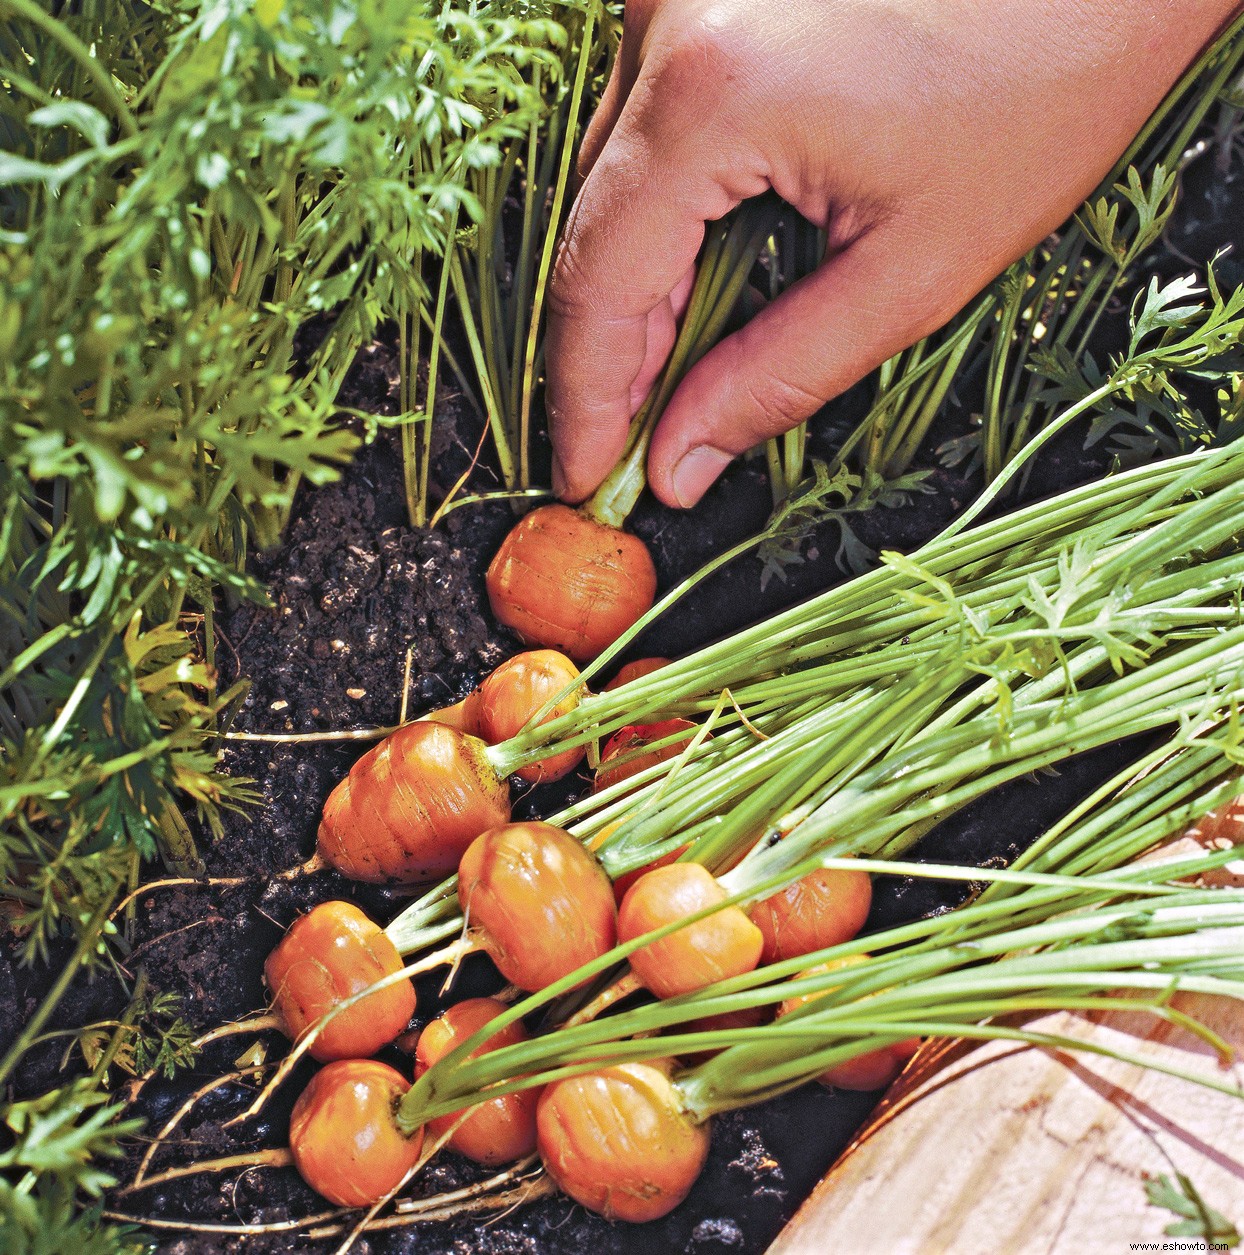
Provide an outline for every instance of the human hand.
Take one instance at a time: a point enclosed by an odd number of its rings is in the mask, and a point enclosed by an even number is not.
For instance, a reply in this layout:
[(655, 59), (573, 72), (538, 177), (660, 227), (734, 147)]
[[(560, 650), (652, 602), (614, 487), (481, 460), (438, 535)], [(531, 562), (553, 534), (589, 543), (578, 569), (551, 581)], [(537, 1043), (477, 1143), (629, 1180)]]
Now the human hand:
[(621, 456), (629, 422), (669, 355), (707, 222), (770, 188), (829, 234), (825, 263), (696, 363), (673, 396), (653, 437), (647, 470), (652, 491), (668, 505), (693, 505), (733, 456), (795, 425), (887, 358), (944, 324), (998, 273), (1056, 228), (1099, 183), (1179, 75), (1234, 7), (1233, 0), (1031, 0), (1025, 4), (984, 0), (788, 0), (771, 6), (750, 0), (627, 0), (624, 42), (603, 100), (584, 140), (579, 169), (586, 176), (563, 235), (549, 294), (548, 392), (557, 492), (570, 501), (586, 498)]

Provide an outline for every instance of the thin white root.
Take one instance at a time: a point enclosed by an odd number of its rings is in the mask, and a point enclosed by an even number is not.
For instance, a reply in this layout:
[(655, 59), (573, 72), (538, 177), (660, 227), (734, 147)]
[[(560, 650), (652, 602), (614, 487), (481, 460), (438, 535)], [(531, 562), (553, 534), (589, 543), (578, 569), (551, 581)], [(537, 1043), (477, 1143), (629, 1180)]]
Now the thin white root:
[(248, 1019), (222, 1025), (200, 1036), (194, 1043), (195, 1049), (199, 1049), (215, 1041), (231, 1036), (248, 1033), (274, 1030), (281, 1031), (283, 1027), (281, 1019), (275, 1013), (268, 1012)]
[[(391, 1216), (365, 1218), (363, 1226), (353, 1225), (353, 1231), (358, 1233), (391, 1229), (448, 1220), (483, 1212), (503, 1212), (556, 1193), (556, 1188), (532, 1155), (486, 1180), (467, 1187), (422, 1199), (402, 1201)], [(254, 1224), (202, 1223), (185, 1220), (142, 1216), (111, 1210), (103, 1213), (107, 1219), (153, 1229), (240, 1236), (284, 1233), (305, 1230), (308, 1238), (316, 1239), (340, 1236), (345, 1231), (351, 1209), (337, 1208), (301, 1218)], [(512, 1188), (493, 1193), (497, 1188), (514, 1182)]]
[(162, 888), (179, 886), (204, 888), (211, 887), (235, 887), (246, 883), (246, 877), (221, 877), (211, 878), (177, 877), (158, 880), (140, 885), (127, 895), (121, 901), (109, 914), (109, 920), (113, 920), (133, 901), (150, 891)]
[(404, 725), (407, 721), (408, 708), (411, 689), (411, 681), (414, 647), (412, 643), (407, 649), (405, 657), (403, 682), (399, 716), (399, 725)]
[[(419, 1224), (454, 1220), (469, 1215), (485, 1212), (505, 1212), (557, 1193), (556, 1186), (544, 1171), (540, 1170), (530, 1178), (511, 1189), (498, 1194), (483, 1194), (446, 1204), (443, 1200), (459, 1195), (463, 1191), (454, 1191), (451, 1195), (437, 1196), (417, 1201), (424, 1206), (417, 1212), (403, 1211), (370, 1220), (358, 1231), (362, 1233), (387, 1230)], [(307, 1238), (331, 1237), (341, 1233), (345, 1226), (341, 1224), (328, 1224), (307, 1230)]]
[(200, 1223), (186, 1220), (139, 1216), (122, 1212), (109, 1210), (102, 1213), (104, 1218), (122, 1223), (132, 1224), (154, 1229), (245, 1236), (296, 1231), (310, 1225), (322, 1224), (344, 1214), (346, 1209), (334, 1209), (307, 1217), (282, 1221), (253, 1224)]
[(305, 875), (311, 875), (327, 869), (329, 865), (318, 851), (304, 862), (272, 875), (271, 879), (275, 881), (287, 881), (299, 878)]
[(135, 1182), (117, 1191), (117, 1196), (124, 1196), (138, 1190), (151, 1188), (181, 1178), (209, 1172), (225, 1172), (234, 1168), (273, 1167), (287, 1167), (293, 1165), (293, 1157), (288, 1148), (280, 1147), (260, 1150), (208, 1160), (204, 1160), (170, 1169)]
[(516, 1162), (490, 1178), (440, 1195), (421, 1199), (402, 1199), (395, 1204), (395, 1212), (404, 1215), (418, 1215), (477, 1197), (509, 1184), (523, 1180), (524, 1174), (539, 1164), (539, 1156), (532, 1154)]
[(212, 1080), (192, 1093), (178, 1109), (152, 1141), (144, 1155), (131, 1186), (135, 1188), (143, 1183), (148, 1169), (157, 1151), (164, 1144), (187, 1114), (191, 1111), (201, 1098), (224, 1085), (265, 1070), (269, 1065), (259, 1064), (223, 1075)]

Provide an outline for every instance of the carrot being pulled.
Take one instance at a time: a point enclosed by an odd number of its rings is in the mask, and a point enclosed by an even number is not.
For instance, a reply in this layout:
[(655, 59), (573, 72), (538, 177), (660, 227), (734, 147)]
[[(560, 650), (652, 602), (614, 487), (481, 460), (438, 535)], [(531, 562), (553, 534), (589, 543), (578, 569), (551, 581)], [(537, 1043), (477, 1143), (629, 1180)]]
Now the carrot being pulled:
[(646, 487), (645, 465), (652, 436), (670, 397), (685, 374), (721, 335), (746, 283), (748, 272), (772, 231), (776, 212), (768, 202), (757, 202), (709, 232), (683, 322), (664, 371), (634, 417), (622, 457), (590, 499), (578, 508), (556, 503), (533, 510), (511, 530), (487, 571), (487, 590), (495, 617), (527, 642), (560, 649), (578, 662), (591, 660), (615, 642), (653, 606), (657, 575), (649, 550), (639, 538), (622, 530)]
[(606, 522), (587, 508), (578, 510), (562, 505), (548, 505), (531, 512), (509, 533), (487, 571), (486, 586), (495, 617), (527, 642), (557, 648), (579, 662), (593, 659), (636, 622), (654, 603), (657, 581), (653, 560), (642, 540)]

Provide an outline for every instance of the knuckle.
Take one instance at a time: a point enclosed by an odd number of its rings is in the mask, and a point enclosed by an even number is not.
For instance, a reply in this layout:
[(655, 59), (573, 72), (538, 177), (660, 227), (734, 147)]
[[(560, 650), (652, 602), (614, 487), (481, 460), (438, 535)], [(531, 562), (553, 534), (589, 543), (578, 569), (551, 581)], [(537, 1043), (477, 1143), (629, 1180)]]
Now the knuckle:
[(695, 366), (686, 382), (715, 398), (710, 408), (717, 413), (715, 443), (737, 455), (801, 423), (821, 408), (829, 396), (812, 381), (797, 382), (787, 364), (772, 362), (772, 348), (753, 341), (745, 327), (717, 345), (705, 363)]
[(743, 379), (745, 415), (742, 434), (749, 438), (748, 448), (780, 432), (787, 431), (812, 415), (824, 404), (825, 399), (819, 393), (782, 376), (768, 374), (758, 379)]
[(742, 22), (732, 6), (723, 4), (707, 7), (692, 20), (669, 32), (652, 69), (661, 88), (681, 96), (708, 91), (716, 97), (732, 93), (754, 65), (759, 54), (753, 23)]
[(556, 318), (568, 318), (586, 313), (587, 295), (590, 290), (585, 266), (573, 231), (568, 228), (556, 247), (547, 293), (547, 302), (550, 315)]
[(580, 184), (586, 181), (604, 146), (604, 139), (596, 131), (597, 122), (594, 118), (592, 127), (588, 129), (580, 146), (579, 152), (575, 160), (575, 175)]

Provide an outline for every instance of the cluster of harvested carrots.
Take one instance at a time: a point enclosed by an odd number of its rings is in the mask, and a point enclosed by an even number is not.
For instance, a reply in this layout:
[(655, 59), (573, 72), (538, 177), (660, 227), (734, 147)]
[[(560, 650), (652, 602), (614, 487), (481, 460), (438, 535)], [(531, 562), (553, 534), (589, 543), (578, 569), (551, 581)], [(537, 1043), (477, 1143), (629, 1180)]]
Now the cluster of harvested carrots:
[[(622, 944), (665, 930), (632, 952), (623, 991), (643, 989), (661, 999), (683, 995), (764, 964), (797, 957), (852, 938), (863, 926), (871, 900), (871, 878), (861, 870), (820, 870), (747, 909), (726, 904), (727, 893), (709, 870), (674, 853), (611, 881), (591, 849), (565, 830), (542, 822), (511, 822), (510, 789), (485, 752), (530, 725), (574, 710), (583, 692), (576, 664), (604, 649), (652, 604), (656, 578), (643, 543), (558, 505), (531, 513), (513, 532), (487, 574), (496, 615), (540, 648), (505, 661), (463, 702), (399, 729), (359, 760), (325, 805), (317, 839), (320, 855), (345, 875), (374, 883), (419, 883), (456, 873), (467, 938), (445, 954), (484, 950), (510, 985), (532, 993), (546, 988)], [(372, 1054), (396, 1040), (414, 1050), (416, 1079), (507, 1010), (504, 1001), (477, 997), (452, 1006), (411, 1041), (405, 1034), (415, 1009), (415, 990), (394, 939), (351, 904), (334, 900), (316, 907), (293, 924), (264, 967), (277, 1018), (323, 1066), (298, 1099), (291, 1118), (290, 1149), (301, 1175), (326, 1199), (343, 1206), (372, 1206), (396, 1190), (433, 1146), (446, 1145), (481, 1164), (502, 1164), (538, 1152), (550, 1176), (568, 1195), (606, 1216), (640, 1222), (663, 1215), (685, 1197), (708, 1155), (708, 1130), (682, 1113), (672, 1081), (676, 1058), (627, 1063), (501, 1094), (409, 1132), (401, 1128), (395, 1110), (411, 1082)], [(595, 787), (607, 787), (678, 753), (697, 726), (680, 720), (622, 728), (603, 746)], [(856, 1058), (824, 1075), (827, 1084), (874, 1089), (890, 1080), (911, 1050), (903, 1045)], [(560, 569), (575, 576), (557, 599), (535, 579), (533, 551), (551, 544), (558, 548)], [(517, 773), (533, 783), (558, 779), (576, 768), (584, 754), (581, 747), (547, 756)], [(521, 1020), (495, 1030), (470, 1057), (527, 1039)], [(611, 688), (663, 665), (653, 658), (622, 669)], [(758, 1010), (729, 1017), (731, 1026), (760, 1023)], [(792, 1012), (804, 998), (779, 1007), (778, 1016)]]
[[(948, 537), (609, 694), (586, 696), (584, 687), (627, 637), (580, 673), (565, 649), (553, 650), (530, 609), (522, 631), (536, 651), (510, 659), (459, 705), (403, 727), (360, 760), (326, 803), (318, 838), (322, 857), (370, 882), (417, 883), (449, 875), (382, 929), (348, 904), (324, 903), (296, 922), (266, 964), (275, 1015), (295, 1043), (246, 1114), (253, 1115), (306, 1052), (324, 1063), (293, 1109), (289, 1154), (310, 1184), (337, 1204), (378, 1208), (444, 1144), (489, 1164), (539, 1155), (549, 1181), (602, 1215), (639, 1222), (663, 1215), (684, 1197), (704, 1165), (713, 1115), (820, 1078), (841, 1087), (878, 1088), (901, 1068), (917, 1037), (994, 1033), (988, 1018), (1026, 1007), (1076, 1005), (1123, 987), (1142, 995), (1239, 973), (1237, 927), (1244, 901), (1135, 881), (1094, 881), (1238, 791), (1236, 745), (1186, 732), (1228, 724), (1244, 693), (1244, 631), (1235, 605), (1244, 568), (1237, 546), (1244, 454), (1230, 448), (1120, 475), (1104, 508), (1095, 485)], [(1174, 734), (1036, 839), (1015, 872), (896, 862), (934, 823), (995, 787), (1090, 748), (1163, 729)], [(860, 938), (874, 888), (867, 873), (882, 870), (959, 881), (996, 880), (958, 911)], [(474, 951), (488, 955), (512, 989), (457, 1005), (413, 1035), (414, 977)], [(584, 747), (609, 735), (596, 772), (599, 792), (546, 821), (511, 822), (510, 775), (521, 768), (533, 780), (574, 769)], [(393, 1041), (415, 1056), (414, 1079), (370, 1057)], [(563, 573), (608, 567), (610, 552), (583, 559), (559, 541)], [(592, 599), (578, 612), (544, 611), (563, 626), (588, 622)], [(1141, 939), (1117, 948), (1108, 927), (1117, 918)], [(1192, 865), (1219, 867), (1231, 850)], [(574, 647), (586, 659), (605, 639)], [(510, 561), (508, 541), (489, 576)]]

